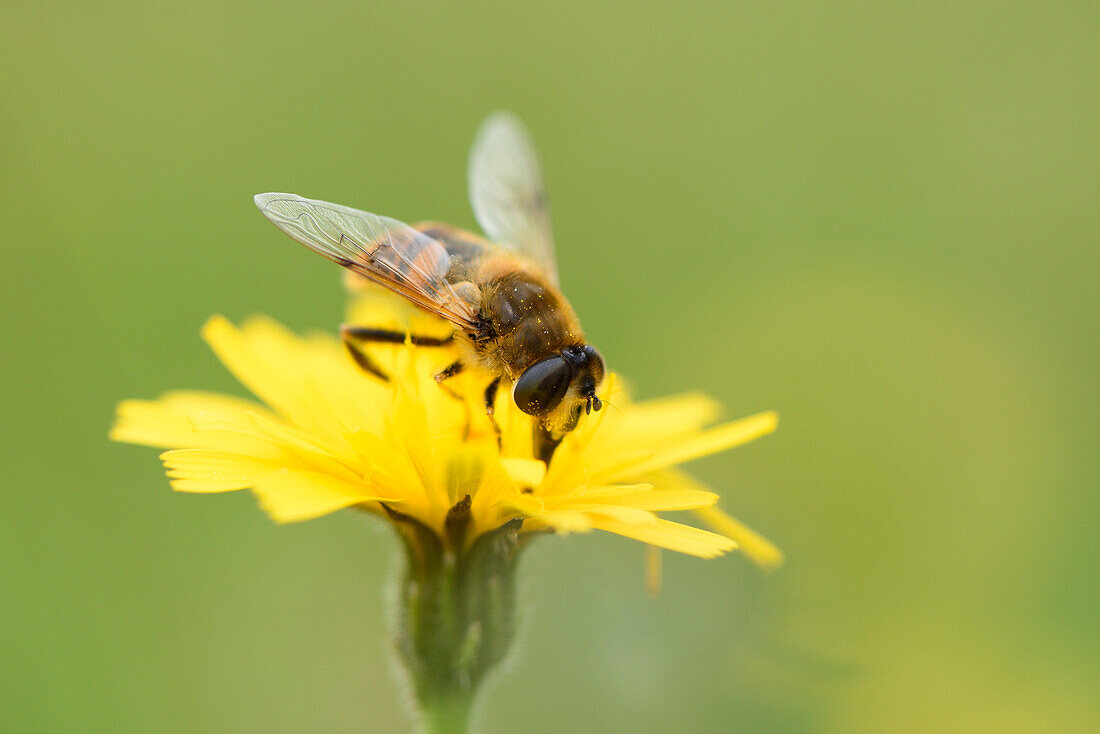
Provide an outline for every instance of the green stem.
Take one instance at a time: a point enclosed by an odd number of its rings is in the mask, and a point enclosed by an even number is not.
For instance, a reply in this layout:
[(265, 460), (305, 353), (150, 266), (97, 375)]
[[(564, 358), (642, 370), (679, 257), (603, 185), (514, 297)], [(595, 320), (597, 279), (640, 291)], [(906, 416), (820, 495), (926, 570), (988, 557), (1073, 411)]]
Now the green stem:
[(468, 731), (469, 715), (472, 702), (470, 698), (459, 696), (448, 696), (426, 701), (421, 699), (420, 704), (424, 734), (464, 734)]
[(390, 513), (406, 545), (407, 565), (398, 596), (397, 647), (407, 671), (426, 734), (466, 734), (470, 711), (485, 676), (508, 654), (514, 634), (514, 572), (521, 547), (518, 520), (479, 537), (466, 547), (464, 540), (469, 517), (469, 498), (455, 505), (448, 517), (445, 539), (412, 517)]

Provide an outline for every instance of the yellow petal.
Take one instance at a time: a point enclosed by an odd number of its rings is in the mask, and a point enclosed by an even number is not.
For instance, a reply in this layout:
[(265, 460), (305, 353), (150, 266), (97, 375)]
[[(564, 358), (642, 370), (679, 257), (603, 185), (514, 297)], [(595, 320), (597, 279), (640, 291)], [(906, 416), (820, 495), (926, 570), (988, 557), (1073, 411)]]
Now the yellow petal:
[(611, 409), (599, 413), (596, 420), (586, 420), (565, 442), (564, 447), (591, 453), (598, 457), (621, 457), (624, 452), (634, 455), (649, 448), (662, 445), (671, 438), (700, 430), (705, 424), (714, 420), (719, 412), (717, 404), (710, 398), (699, 393), (689, 393), (632, 404), (624, 394), (615, 392), (615, 373), (610, 373), (603, 389), (621, 401), (617, 406), (610, 396), (604, 398)]
[(195, 430), (187, 416), (171, 410), (161, 401), (137, 400), (124, 400), (117, 405), (116, 418), (109, 434), (111, 440), (158, 447), (192, 445), (196, 443)]
[(712, 492), (695, 489), (655, 489), (647, 484), (617, 485), (609, 487), (586, 488), (581, 496), (584, 500), (591, 501), (600, 499), (606, 502), (652, 511), (669, 511), (693, 509), (713, 505), (718, 501), (718, 495)]
[(541, 484), (546, 474), (546, 466), (544, 462), (534, 459), (510, 458), (500, 458), (500, 463), (505, 472), (514, 482), (523, 487), (536, 488)]
[(544, 511), (529, 516), (538, 521), (544, 526), (548, 527), (561, 534), (588, 532), (593, 526), (592, 518), (587, 513), (571, 511)]
[(357, 430), (346, 433), (344, 437), (349, 446), (355, 451), (360, 463), (370, 469), (374, 481), (379, 482), (385, 481), (409, 490), (420, 487), (419, 477), (404, 451), (392, 442), (383, 439), (369, 432)]
[(166, 394), (156, 400), (125, 400), (118, 405), (116, 420), (109, 435), (112, 440), (165, 448), (212, 448), (251, 455), (272, 456), (276, 455), (267, 442), (222, 431), (204, 431), (196, 428), (195, 421), (212, 420), (232, 421), (241, 419), (248, 414), (271, 415), (263, 407), (253, 402), (218, 394), (180, 391)]
[(577, 512), (570, 509), (558, 510), (546, 508), (544, 502), (536, 496), (519, 492), (515, 492), (501, 500), (498, 504), (515, 515), (522, 516), (534, 521), (525, 525), (526, 529), (536, 528), (543, 529), (548, 527), (562, 534), (590, 531), (592, 525), (590, 516), (582, 512)]
[(440, 468), (437, 462), (424, 404), (406, 390), (400, 389), (390, 417), (393, 440), (406, 455), (417, 475), (433, 514), (431, 518), (420, 518), (433, 527), (442, 519), (451, 505), (445, 490), (442, 486)]
[(705, 425), (718, 417), (720, 408), (716, 401), (704, 394), (696, 392), (689, 392), (631, 404), (622, 411), (623, 428), (632, 434), (639, 435), (657, 432), (663, 434), (687, 432)]
[(716, 557), (736, 548), (736, 543), (727, 537), (693, 527), (665, 520), (659, 520), (655, 523), (635, 525), (597, 517), (592, 522), (592, 527), (635, 539), (656, 546), (703, 558), (711, 558)]
[(633, 507), (618, 505), (586, 503), (571, 503), (562, 508), (569, 511), (578, 512), (610, 519), (620, 522), (639, 525), (655, 523), (658, 518), (654, 513)]
[(322, 473), (287, 469), (280, 469), (269, 473), (258, 479), (253, 489), (262, 507), (273, 520), (282, 523), (306, 520), (330, 513), (342, 508), (368, 501), (395, 501), (398, 497), (381, 497), (369, 489), (366, 483), (353, 484)]
[(180, 449), (163, 452), (160, 457), (165, 466), (173, 489), (185, 492), (220, 492), (244, 489), (253, 485), (260, 477), (276, 468), (271, 462), (243, 455), (208, 449)]
[[(694, 509), (695, 514), (709, 526), (716, 531), (726, 535), (738, 543), (740, 551), (765, 570), (774, 569), (783, 563), (783, 552), (769, 541), (716, 507)], [(683, 491), (707, 491), (707, 487), (689, 474), (678, 470), (666, 470), (655, 473), (650, 477), (655, 484)]]
[(714, 529), (735, 541), (743, 553), (765, 570), (772, 570), (779, 567), (784, 561), (784, 555), (778, 547), (742, 523), (716, 507), (696, 509), (695, 514)]
[(489, 468), (495, 458), (496, 447), (488, 442), (471, 442), (461, 445), (452, 451), (446, 460), (444, 473), (445, 481), (445, 490), (448, 498), (448, 502), (451, 506), (468, 495), (471, 499), (477, 495)]
[(621, 477), (632, 477), (673, 466), (698, 458), (723, 451), (748, 442), (774, 431), (778, 420), (777, 413), (767, 412), (714, 427), (681, 439), (655, 451), (647, 459), (623, 462), (612, 468), (599, 472), (600, 480), (608, 480)]
[(217, 419), (200, 419), (195, 421), (196, 428), (203, 432), (217, 431), (227, 435), (236, 435), (254, 440), (273, 451), (277, 451), (283, 467), (328, 473), (345, 481), (356, 481), (363, 475), (363, 467), (351, 447), (344, 440), (330, 444), (311, 434), (288, 426), (280, 419), (259, 414), (249, 414), (240, 419), (231, 420)]
[(300, 351), (294, 343), (297, 338), (273, 322), (259, 318), (251, 320), (245, 329), (239, 329), (222, 316), (213, 316), (203, 326), (202, 335), (220, 360), (240, 382), (259, 398), (293, 421), (309, 414), (309, 409), (301, 401), (302, 389), (292, 381), (302, 373)]
[(190, 416), (219, 415), (229, 416), (255, 413), (271, 415), (269, 410), (253, 400), (217, 393), (186, 390), (174, 390), (164, 394), (158, 399), (176, 412)]

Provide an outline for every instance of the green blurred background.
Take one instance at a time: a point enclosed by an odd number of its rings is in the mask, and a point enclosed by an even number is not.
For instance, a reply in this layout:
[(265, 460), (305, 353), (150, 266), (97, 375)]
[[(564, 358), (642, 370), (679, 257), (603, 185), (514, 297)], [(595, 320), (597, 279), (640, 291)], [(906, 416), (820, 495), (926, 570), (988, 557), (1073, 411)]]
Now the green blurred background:
[(397, 564), (396, 544), (383, 528), (352, 512), (285, 528), (268, 522), (247, 493), (202, 497), (172, 494), (153, 451), (106, 442), (115, 401), (182, 387), (240, 391), (196, 335), (207, 315), (268, 313), (297, 329), (335, 328), (344, 306), (336, 269), (275, 232), (250, 202), (254, 192), (284, 189), (409, 219), (438, 218), (473, 227), (465, 196), (465, 156), (477, 123), (496, 107), (516, 110), (536, 134), (552, 194), (563, 281), (592, 338), (644, 398), (697, 387), (718, 396), (732, 416), (774, 408), (783, 416), (777, 435), (691, 467), (725, 494), (725, 506), (785, 548), (789, 565), (765, 577), (738, 556), (710, 562), (666, 554), (664, 594), (645, 597), (640, 545), (602, 535), (542, 539), (523, 562), (523, 649), (483, 702), (482, 731), (809, 732), (1086, 732), (1100, 718), (1100, 574), (1096, 566), (1100, 228), (1100, 8), (1094, 2), (562, 3), (396, 3), (6, 3), (0, 26), (0, 112), (4, 501), (0, 522), (0, 727), (13, 731), (410, 731), (389, 662), (385, 587)]

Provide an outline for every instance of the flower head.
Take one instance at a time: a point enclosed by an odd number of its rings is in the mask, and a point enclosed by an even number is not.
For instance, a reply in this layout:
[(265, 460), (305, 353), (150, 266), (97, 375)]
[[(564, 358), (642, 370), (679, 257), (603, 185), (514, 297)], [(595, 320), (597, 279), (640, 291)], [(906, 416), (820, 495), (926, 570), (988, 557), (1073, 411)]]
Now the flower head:
[[(714, 507), (719, 496), (675, 468), (678, 464), (753, 440), (775, 429), (774, 412), (708, 427), (718, 412), (713, 400), (696, 393), (634, 403), (613, 374), (606, 380), (599, 397), (612, 407), (593, 414), (561, 443), (548, 466), (532, 457), (531, 418), (517, 409), (506, 390), (498, 396), (494, 413), (502, 433), (499, 441), (482, 404), (486, 379), (476, 372), (459, 374), (447, 383), (463, 400), (443, 392), (432, 377), (457, 357), (450, 347), (372, 346), (370, 356), (391, 376), (387, 382), (362, 372), (332, 335), (297, 336), (268, 318), (254, 317), (239, 327), (216, 315), (204, 325), (203, 336), (221, 361), (261, 402), (195, 391), (170, 392), (153, 401), (131, 400), (121, 402), (111, 436), (115, 440), (167, 448), (161, 456), (174, 490), (201, 493), (251, 489), (265, 511), (278, 523), (305, 520), (348, 507), (415, 521), (461, 552), (481, 536), (518, 519), (522, 533), (608, 531), (653, 545), (709, 559), (739, 547), (763, 567), (781, 562), (779, 549)], [(394, 306), (388, 299), (364, 298), (353, 308), (352, 321), (417, 333), (438, 333), (445, 326), (427, 315)], [(717, 533), (662, 518), (658, 512), (693, 510)], [(452, 533), (456, 512), (462, 516), (463, 532)]]

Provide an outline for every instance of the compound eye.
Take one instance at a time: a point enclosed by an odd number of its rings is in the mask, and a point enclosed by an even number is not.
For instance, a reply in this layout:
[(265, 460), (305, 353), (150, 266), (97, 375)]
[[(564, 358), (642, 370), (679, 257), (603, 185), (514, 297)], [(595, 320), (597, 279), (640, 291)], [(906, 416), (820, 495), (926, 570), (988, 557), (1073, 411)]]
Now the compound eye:
[(554, 356), (536, 363), (525, 370), (516, 382), (513, 391), (513, 398), (520, 410), (530, 415), (539, 416), (545, 415), (555, 409), (567, 392), (572, 376), (572, 368), (561, 356)]
[(597, 385), (602, 381), (606, 371), (604, 360), (597, 350), (593, 347), (587, 345), (586, 349), (589, 359), (590, 370)]

